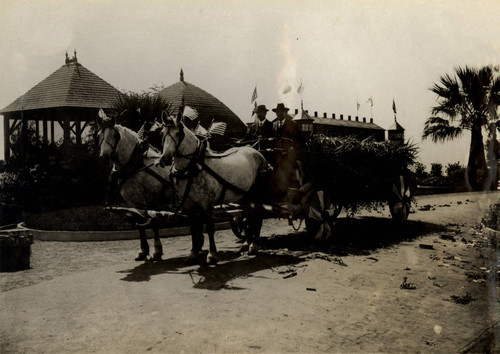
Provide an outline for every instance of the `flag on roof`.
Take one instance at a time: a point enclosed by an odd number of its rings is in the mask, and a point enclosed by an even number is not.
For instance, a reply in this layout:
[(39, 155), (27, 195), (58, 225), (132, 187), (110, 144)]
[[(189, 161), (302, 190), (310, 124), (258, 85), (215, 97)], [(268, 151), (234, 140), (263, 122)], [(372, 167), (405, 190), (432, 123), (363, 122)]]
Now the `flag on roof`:
[(292, 88), (290, 84), (288, 84), (283, 88), (282, 93), (283, 94), (289, 94), (287, 93), (291, 92)]
[(212, 135), (222, 135), (222, 137), (225, 133), (226, 127), (226, 123), (224, 122), (213, 122), (209, 129), (209, 133)]
[(304, 90), (304, 87), (302, 82), (301, 80), (299, 87), (297, 88), (297, 92), (298, 94), (302, 94)]
[(360, 106), (359, 101), (357, 101), (357, 110), (359, 110)]
[(372, 107), (373, 105), (373, 100), (371, 96), (367, 101), (368, 104), (369, 102)]
[(252, 95), (251, 102), (252, 103), (258, 98), (256, 86), (255, 87)]
[(197, 127), (195, 128), (194, 133), (197, 135), (203, 136), (207, 136), (208, 135), (208, 131), (202, 126), (198, 123)]
[(185, 106), (183, 112), (183, 117), (189, 118), (190, 120), (194, 120), (198, 117), (198, 113), (195, 109), (188, 106)]
[(394, 114), (398, 113), (397, 112), (395, 102), (393, 98), (393, 105), (392, 106)]

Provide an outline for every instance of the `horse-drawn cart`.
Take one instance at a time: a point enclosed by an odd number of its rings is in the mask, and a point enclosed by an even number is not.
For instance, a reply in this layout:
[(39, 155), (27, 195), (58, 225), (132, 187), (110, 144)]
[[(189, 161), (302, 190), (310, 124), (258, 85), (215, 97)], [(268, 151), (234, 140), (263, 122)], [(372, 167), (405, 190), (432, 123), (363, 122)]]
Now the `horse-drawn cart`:
[[(253, 242), (259, 237), (263, 217), (284, 218), (292, 225), (304, 219), (309, 233), (320, 239), (331, 237), (333, 222), (343, 207), (354, 209), (357, 205), (384, 201), (389, 202), (391, 214), (396, 221), (401, 222), (407, 219), (410, 209), (411, 195), (409, 167), (413, 164), (416, 150), (412, 145), (387, 142), (378, 142), (368, 139), (360, 141), (353, 137), (341, 138), (330, 138), (320, 135), (314, 135), (302, 143), (288, 139), (274, 139), (258, 140), (254, 148), (244, 146), (219, 153), (210, 150), (205, 140), (201, 140), (182, 124), (181, 110), (177, 118), (169, 117), (163, 119), (163, 150), (161, 154), (143, 145), (137, 134), (102, 114), (99, 137), (102, 157), (109, 157), (113, 162), (118, 191), (131, 208), (110, 207), (110, 211), (122, 213), (133, 218), (139, 229), (141, 241), (141, 251), (135, 260), (145, 260), (150, 253), (144, 229), (150, 227), (154, 229), (155, 243), (154, 260), (160, 260), (163, 253), (158, 233), (159, 224), (168, 223), (185, 217), (190, 228), (193, 246), (189, 258), (196, 258), (203, 246), (203, 224), (209, 237), (210, 251), (206, 261), (216, 263), (217, 257), (214, 235), (214, 216), (229, 218), (235, 236), (248, 240), (250, 252), (255, 248)], [(162, 201), (170, 205), (168, 209), (156, 211), (140, 206), (157, 205)], [(175, 163), (169, 166), (173, 157)]]
[[(288, 186), (288, 193), (280, 200), (264, 204), (263, 208), (267, 217), (286, 218), (292, 227), (304, 220), (307, 232), (319, 239), (325, 239), (331, 236), (333, 223), (344, 207), (354, 213), (361, 205), (387, 203), (393, 220), (399, 223), (406, 221), (410, 213), (413, 177), (410, 167), (414, 162), (416, 151), (413, 145), (390, 142), (376, 142), (371, 139), (360, 141), (352, 137), (332, 138), (316, 134), (301, 146), (301, 152), (291, 154), (297, 157), (293, 172), (294, 176), (288, 180), (292, 185)], [(275, 162), (273, 168), (279, 171), (281, 166), (277, 163), (276, 154), (285, 155), (290, 154), (290, 150), (272, 148), (268, 147), (276, 144), (274, 139), (265, 139), (265, 144), (260, 140), (252, 142), (254, 147), (263, 153), (269, 161)], [(239, 238), (245, 238), (245, 216), (237, 215), (231, 222), (233, 232)], [(268, 148), (261, 148), (264, 144)]]

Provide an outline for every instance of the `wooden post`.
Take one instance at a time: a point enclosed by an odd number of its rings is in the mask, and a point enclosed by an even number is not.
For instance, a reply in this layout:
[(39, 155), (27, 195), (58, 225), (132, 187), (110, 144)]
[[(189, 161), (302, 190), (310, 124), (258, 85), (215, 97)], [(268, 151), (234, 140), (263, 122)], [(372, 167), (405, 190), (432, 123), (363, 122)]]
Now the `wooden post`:
[(52, 114), (51, 121), (51, 143), (53, 146), (54, 142), (54, 128), (55, 120), (54, 122), (54, 117)]
[(28, 124), (29, 122), (25, 116), (23, 111), (21, 111), (20, 114), (20, 143), (21, 141), (20, 148), (20, 157), (23, 161), (26, 157), (26, 153), (28, 150), (29, 143), (27, 131), (28, 131)]
[(47, 117), (43, 117), (42, 126), (42, 131), (43, 129), (42, 135), (43, 133), (43, 144), (46, 145), (48, 144), (48, 136), (47, 121)]
[(8, 116), (4, 114), (3, 118), (4, 120), (3, 125), (4, 123), (4, 159), (6, 160), (10, 158), (10, 123), (9, 125), (10, 120)]
[(69, 158), (71, 155), (71, 125), (69, 116), (65, 113), (63, 119), (62, 123), (63, 133), (63, 139), (64, 153), (65, 157)]
[(75, 130), (76, 140), (76, 144), (78, 147), (82, 145), (82, 136), (81, 123), (79, 119), (80, 118), (76, 118), (75, 123), (76, 132)]
[(35, 128), (36, 130), (35, 135), (37, 143), (38, 143), (40, 135), (39, 132), (39, 120), (40, 119), (36, 118), (35, 123)]

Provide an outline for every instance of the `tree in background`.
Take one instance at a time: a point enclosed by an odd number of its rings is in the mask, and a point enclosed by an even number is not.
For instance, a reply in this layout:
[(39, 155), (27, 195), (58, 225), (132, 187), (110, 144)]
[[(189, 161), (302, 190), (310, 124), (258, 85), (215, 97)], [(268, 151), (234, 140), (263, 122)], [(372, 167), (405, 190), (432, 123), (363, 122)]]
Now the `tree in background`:
[[(169, 114), (171, 113), (171, 108), (169, 103), (161, 96), (157, 92), (158, 88), (151, 88), (150, 91), (140, 93), (128, 92), (119, 97), (113, 106), (117, 119), (117, 123), (127, 127), (137, 132), (145, 124), (150, 127), (156, 119), (161, 119), (162, 112), (165, 111)], [(149, 133), (148, 142), (156, 148), (161, 149), (161, 145), (159, 131)]]
[[(462, 135), (465, 130), (471, 130), (470, 148), (467, 169), (468, 183), (473, 190), (481, 190), (488, 187), (488, 171), (483, 140), (483, 129), (487, 130), (491, 136), (495, 134), (495, 123), (498, 118), (497, 109), (500, 103), (500, 78), (497, 67), (488, 66), (478, 69), (466, 66), (465, 68), (456, 68), (453, 77), (447, 74), (441, 77), (439, 84), (435, 84), (430, 90), (438, 96), (437, 100), (438, 104), (430, 110), (432, 115), (425, 123), (423, 139), (430, 138), (435, 142), (443, 142), (447, 140), (452, 140)], [(491, 167), (496, 175), (496, 165)]]
[(442, 177), (442, 175), (443, 165), (440, 163), (431, 163), (431, 168), (430, 173), (431, 177)]
[(417, 184), (423, 184), (423, 181), (427, 179), (429, 177), (429, 173), (427, 172), (426, 171), (426, 166), (421, 162), (416, 162), (414, 165), (414, 171), (415, 177), (417, 181)]
[(466, 189), (465, 186), (466, 170), (465, 166), (463, 166), (458, 162), (454, 163), (449, 163), (446, 167), (446, 174), (451, 191), (462, 191)]

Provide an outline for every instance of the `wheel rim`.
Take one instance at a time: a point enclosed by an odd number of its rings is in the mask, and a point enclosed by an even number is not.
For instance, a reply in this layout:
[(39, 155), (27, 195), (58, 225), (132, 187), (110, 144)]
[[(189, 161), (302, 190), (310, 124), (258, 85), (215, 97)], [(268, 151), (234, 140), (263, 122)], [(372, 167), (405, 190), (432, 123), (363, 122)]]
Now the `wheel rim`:
[(403, 176), (399, 176), (399, 183), (397, 182), (394, 183), (392, 188), (393, 200), (390, 204), (390, 211), (392, 216), (395, 221), (401, 222), (406, 221), (409, 215), (410, 206), (411, 194), (410, 190), (408, 186), (405, 182)]
[(235, 217), (235, 218), (230, 219), (230, 225), (234, 235), (239, 239), (244, 240), (247, 236), (243, 233), (245, 232), (246, 218)]
[(341, 207), (334, 204), (323, 190), (313, 191), (311, 195), (309, 205), (307, 217), (308, 221), (307, 225), (310, 233), (314, 235), (316, 239), (328, 239), (332, 233), (332, 222), (338, 215), (340, 213)]

